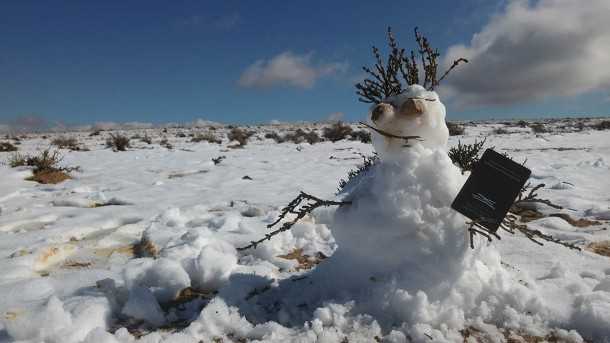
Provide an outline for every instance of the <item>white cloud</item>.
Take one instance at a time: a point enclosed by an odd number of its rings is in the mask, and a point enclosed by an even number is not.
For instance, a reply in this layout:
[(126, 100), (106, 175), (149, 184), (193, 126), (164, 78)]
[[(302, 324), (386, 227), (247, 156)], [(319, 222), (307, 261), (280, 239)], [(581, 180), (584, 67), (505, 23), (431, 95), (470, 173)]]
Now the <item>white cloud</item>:
[(238, 82), (239, 86), (261, 88), (276, 86), (290, 86), (300, 88), (312, 88), (317, 79), (346, 71), (348, 66), (346, 62), (338, 62), (313, 65), (311, 60), (312, 54), (298, 55), (292, 53), (288, 51), (275, 56), (269, 60), (258, 60), (247, 68), (242, 74)]
[(445, 67), (459, 57), (466, 57), (470, 62), (455, 69), (443, 83), (441, 91), (450, 96), (459, 105), (466, 106), (496, 104), (511, 104), (535, 100), (551, 96), (572, 96), (592, 91), (610, 88), (610, 0), (575, 1), (571, 0), (541, 0), (532, 5), (525, 1), (511, 1), (503, 12), (491, 18), (489, 23), (474, 35), (469, 45), (457, 45), (450, 47), (444, 60)]

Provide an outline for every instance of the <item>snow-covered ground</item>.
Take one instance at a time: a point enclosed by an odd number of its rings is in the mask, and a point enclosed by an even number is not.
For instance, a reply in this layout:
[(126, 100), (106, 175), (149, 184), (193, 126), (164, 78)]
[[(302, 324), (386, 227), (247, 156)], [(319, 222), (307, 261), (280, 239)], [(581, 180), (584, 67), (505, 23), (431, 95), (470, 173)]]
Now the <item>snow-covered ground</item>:
[[(51, 186), (24, 180), (32, 173), (27, 167), (0, 167), (0, 341), (63, 342), (205, 342), (288, 341), (311, 342), (505, 341), (509, 340), (610, 341), (610, 257), (592, 252), (591, 243), (610, 241), (610, 130), (573, 129), (573, 122), (556, 121), (546, 124), (551, 132), (535, 134), (531, 129), (499, 123), (467, 123), (465, 135), (450, 137), (449, 146), (487, 137), (486, 145), (508, 155), (532, 169), (531, 183), (547, 185), (538, 193), (564, 209), (537, 206), (545, 216), (528, 223), (529, 227), (582, 247), (580, 252), (547, 241), (541, 247), (519, 234), (500, 233), (502, 240), (477, 241), (477, 250), (469, 251), (463, 216), (438, 211), (440, 226), (455, 221), (457, 231), (438, 240), (463, 240), (465, 274), (449, 275), (455, 268), (446, 268), (450, 252), (421, 261), (422, 271), (435, 277), (397, 273), (407, 280), (369, 274), (380, 259), (403, 254), (414, 259), (420, 237), (414, 234), (388, 241), (376, 236), (376, 232), (354, 231), (363, 248), (334, 256), (350, 222), (333, 220), (336, 208), (324, 208), (307, 217), (292, 228), (251, 250), (235, 250), (265, 236), (285, 205), (303, 191), (324, 199), (335, 199), (339, 180), (374, 152), (372, 145), (346, 140), (313, 144), (277, 143), (263, 136), (270, 131), (286, 132), (290, 125), (253, 127), (256, 132), (244, 148), (230, 149), (226, 140), (222, 144), (192, 143), (188, 134), (206, 129), (130, 130), (127, 135), (147, 133), (154, 140), (152, 145), (134, 139), (128, 152), (114, 152), (104, 146), (108, 131), (94, 137), (82, 132), (65, 134), (76, 138), (90, 151), (63, 151), (63, 165), (81, 167), (70, 180)], [(431, 196), (430, 191), (445, 192), (444, 173), (433, 173), (435, 166), (446, 166), (446, 160), (423, 151), (406, 162), (430, 158), (429, 175), (410, 174), (405, 180), (429, 180), (416, 190), (419, 200)], [(20, 153), (33, 153), (48, 148), (52, 137), (31, 134), (18, 145)], [(360, 275), (372, 283), (368, 291), (349, 292), (351, 279), (335, 276), (347, 271), (346, 275)], [(571, 218), (594, 220), (596, 225), (574, 226), (564, 219), (550, 214), (567, 213)], [(467, 178), (448, 173), (449, 195)], [(424, 204), (412, 203), (422, 208), (421, 219), (437, 212)], [(437, 242), (426, 247), (430, 252), (446, 245)], [(160, 138), (167, 138), (173, 149), (159, 145)], [(12, 153), (0, 153), (0, 160), (7, 161)], [(404, 212), (409, 219), (409, 207), (390, 210)], [(211, 159), (226, 156), (217, 165)], [(508, 133), (493, 131), (502, 126)], [(225, 129), (215, 130), (222, 137)], [(391, 268), (400, 270), (401, 262)]]

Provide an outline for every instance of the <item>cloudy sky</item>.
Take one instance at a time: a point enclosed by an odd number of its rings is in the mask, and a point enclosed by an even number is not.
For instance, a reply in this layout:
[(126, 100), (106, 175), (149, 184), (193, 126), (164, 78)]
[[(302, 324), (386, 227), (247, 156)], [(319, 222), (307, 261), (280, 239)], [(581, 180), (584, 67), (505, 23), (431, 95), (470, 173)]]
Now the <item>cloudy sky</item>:
[(473, 0), (417, 1), (398, 0), (388, 1), (232, 1), (21, 1), (0, 2), (0, 123), (41, 122), (80, 124), (99, 122), (187, 122), (200, 118), (223, 122), (258, 123), (271, 121), (323, 120), (329, 117), (356, 120), (363, 116), (369, 106), (357, 101), (353, 84), (364, 77), (360, 66), (373, 64), (370, 45), (385, 47), (386, 27), (391, 25), (403, 47), (414, 49), (413, 29), (416, 25), (441, 52), (444, 66), (459, 57), (467, 57), (470, 63), (455, 70), (442, 84), (439, 90), (448, 108), (448, 119), (519, 118), (576, 115), (610, 115), (610, 0), (551, 0), (525, 1)]

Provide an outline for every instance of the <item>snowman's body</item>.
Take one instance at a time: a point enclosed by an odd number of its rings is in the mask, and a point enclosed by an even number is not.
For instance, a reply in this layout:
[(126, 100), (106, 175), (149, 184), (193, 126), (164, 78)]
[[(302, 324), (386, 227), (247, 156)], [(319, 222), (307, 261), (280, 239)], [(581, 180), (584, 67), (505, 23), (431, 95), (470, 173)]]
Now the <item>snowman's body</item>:
[(463, 217), (449, 207), (465, 179), (457, 167), (453, 165), (446, 152), (448, 132), (445, 122), (445, 108), (435, 92), (426, 90), (418, 85), (413, 85), (399, 95), (387, 99), (372, 108), (368, 118), (369, 124), (383, 132), (398, 136), (420, 136), (419, 140), (409, 141), (407, 147), (403, 139), (391, 137), (372, 131), (374, 147), (381, 160), (345, 186), (343, 197), (352, 203), (336, 211), (331, 229), (339, 247), (333, 258), (319, 267), (321, 273), (328, 269), (328, 276), (339, 275), (344, 289), (370, 288), (371, 280), (396, 282), (410, 291), (421, 289), (436, 289), (442, 293), (461, 273), (463, 260), (469, 252)]

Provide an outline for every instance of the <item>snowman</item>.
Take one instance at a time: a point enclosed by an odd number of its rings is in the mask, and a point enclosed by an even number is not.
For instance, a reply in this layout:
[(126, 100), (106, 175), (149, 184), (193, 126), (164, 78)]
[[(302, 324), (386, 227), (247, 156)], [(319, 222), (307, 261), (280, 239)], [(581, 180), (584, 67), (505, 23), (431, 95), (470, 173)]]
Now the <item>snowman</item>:
[[(412, 291), (423, 289), (435, 294), (444, 294), (462, 274), (465, 261), (470, 254), (464, 218), (449, 207), (466, 178), (447, 156), (448, 131), (445, 121), (445, 108), (436, 92), (415, 84), (407, 86), (402, 93), (387, 98), (371, 107), (367, 117), (367, 123), (371, 128), (372, 140), (379, 161), (350, 181), (339, 195), (350, 204), (337, 209), (329, 226), (339, 246), (332, 258), (320, 265), (316, 272), (320, 279), (331, 280), (344, 293), (369, 293), (375, 284), (390, 284)], [(401, 137), (418, 137), (409, 141)]]
[[(373, 104), (368, 112), (365, 125), (371, 129), (373, 145), (379, 159), (347, 182), (338, 196), (346, 205), (317, 214), (314, 218), (330, 229), (337, 244), (335, 252), (307, 275), (307, 279), (298, 283), (286, 282), (253, 302), (267, 309), (279, 309), (279, 314), (267, 319), (298, 323), (309, 319), (302, 309), (305, 303), (312, 309), (333, 303), (350, 304), (352, 312), (372, 315), (385, 330), (399, 327), (416, 341), (427, 341), (432, 337), (441, 341), (462, 341), (461, 330), (474, 321), (499, 323), (508, 309), (521, 313), (541, 312), (545, 307), (536, 299), (535, 291), (519, 283), (502, 267), (499, 253), (479, 237), (475, 237), (475, 248), (470, 250), (466, 218), (451, 208), (451, 204), (467, 178), (452, 162), (447, 154), (448, 130), (445, 121), (446, 110), (437, 93), (429, 85), (412, 82), (398, 88), (399, 92), (383, 97), (368, 97)], [(434, 85), (439, 83), (433, 75), (425, 78)], [(418, 40), (421, 45), (427, 46), (427, 42)], [(264, 316), (264, 312), (257, 312), (256, 316)]]

